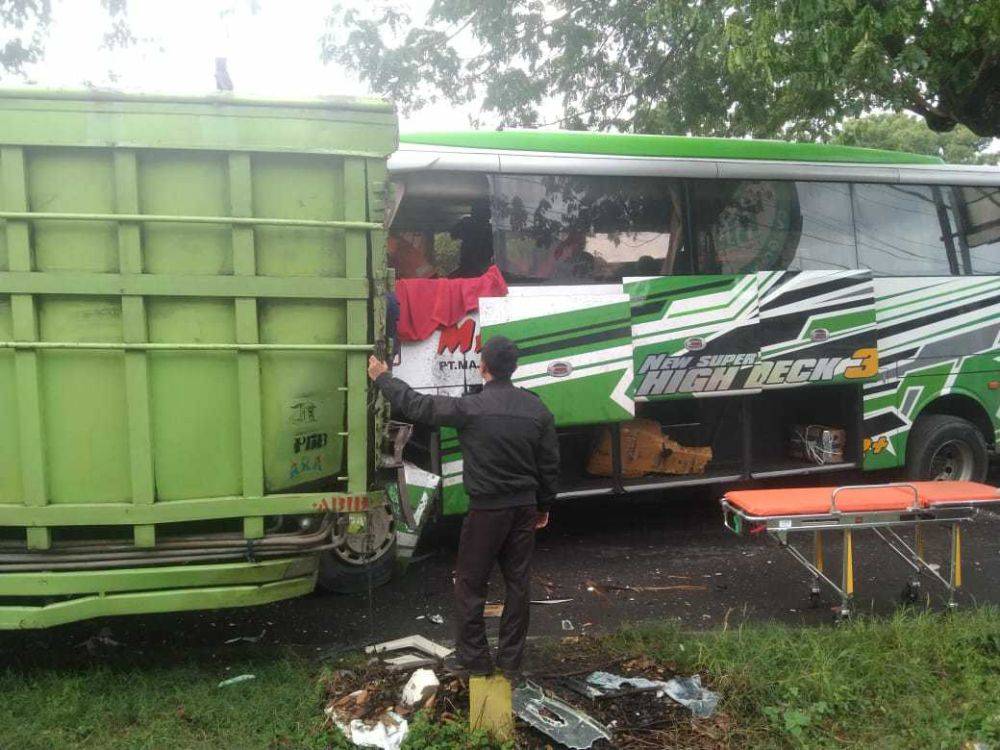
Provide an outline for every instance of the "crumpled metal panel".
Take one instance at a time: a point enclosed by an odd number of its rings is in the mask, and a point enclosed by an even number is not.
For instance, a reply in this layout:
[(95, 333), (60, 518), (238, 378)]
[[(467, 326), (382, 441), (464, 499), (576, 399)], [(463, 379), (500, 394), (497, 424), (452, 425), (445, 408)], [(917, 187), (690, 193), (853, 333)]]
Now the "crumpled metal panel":
[(539, 686), (529, 681), (518, 687), (514, 692), (512, 698), (513, 709), (517, 716), (549, 737), (572, 750), (587, 750), (599, 739), (611, 740), (611, 734), (606, 728), (591, 717), (556, 698), (546, 695)]

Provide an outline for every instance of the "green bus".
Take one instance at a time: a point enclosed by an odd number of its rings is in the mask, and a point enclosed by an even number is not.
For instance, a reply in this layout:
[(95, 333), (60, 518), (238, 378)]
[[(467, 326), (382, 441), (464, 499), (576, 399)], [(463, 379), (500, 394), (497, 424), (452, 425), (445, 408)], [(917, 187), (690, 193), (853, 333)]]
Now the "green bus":
[[(476, 342), (501, 333), (518, 343), (523, 357), (514, 382), (537, 393), (557, 416), (563, 468), (560, 497), (567, 499), (848, 470), (900, 470), (913, 479), (984, 479), (1000, 426), (1000, 172), (996, 168), (946, 165), (934, 157), (831, 145), (706, 138), (555, 132), (502, 131), (408, 135), (389, 162), (394, 191), (390, 209), (389, 258), (398, 278), (476, 274), (494, 262), (510, 286), (505, 296), (481, 299), (478, 311), (424, 340), (399, 343), (395, 372), (424, 392), (460, 394), (478, 386)], [(443, 477), (443, 511), (456, 514), (466, 508), (460, 449), (455, 432), (416, 430), (409, 449), (414, 460)], [(658, 456), (644, 456), (649, 428), (663, 437)]]

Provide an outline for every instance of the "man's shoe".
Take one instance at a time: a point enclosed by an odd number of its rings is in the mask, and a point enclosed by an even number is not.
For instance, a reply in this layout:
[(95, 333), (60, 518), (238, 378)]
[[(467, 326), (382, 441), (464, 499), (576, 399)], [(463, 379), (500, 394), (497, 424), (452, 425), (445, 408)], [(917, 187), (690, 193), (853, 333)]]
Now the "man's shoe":
[(452, 654), (443, 659), (443, 668), (448, 672), (456, 676), (462, 677), (477, 676), (488, 676), (492, 675), (494, 671), (492, 666), (485, 667), (479, 666), (471, 666), (463, 664), (456, 655)]

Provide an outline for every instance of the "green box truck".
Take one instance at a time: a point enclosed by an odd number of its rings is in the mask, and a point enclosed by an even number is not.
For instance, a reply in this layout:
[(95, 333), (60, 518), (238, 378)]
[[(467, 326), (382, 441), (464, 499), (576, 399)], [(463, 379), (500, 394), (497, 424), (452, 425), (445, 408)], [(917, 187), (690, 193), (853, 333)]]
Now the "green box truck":
[(348, 590), (392, 565), (396, 518), (387, 493), (374, 489), (376, 427), (366, 379), (366, 359), (384, 331), (385, 252), (382, 218), (387, 156), (397, 147), (397, 118), (388, 102), (343, 98), (304, 102), (32, 92), (0, 94), (0, 628), (44, 627), (94, 616), (256, 604), (307, 593), (317, 583)]

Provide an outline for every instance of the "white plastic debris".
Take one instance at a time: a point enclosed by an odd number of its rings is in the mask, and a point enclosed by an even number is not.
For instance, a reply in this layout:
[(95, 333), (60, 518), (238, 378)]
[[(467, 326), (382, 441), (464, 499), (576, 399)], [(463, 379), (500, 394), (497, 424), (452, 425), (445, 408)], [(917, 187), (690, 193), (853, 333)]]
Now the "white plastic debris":
[(413, 708), (422, 706), (435, 695), (440, 684), (435, 672), (430, 669), (422, 668), (413, 672), (402, 691), (401, 698), (402, 705)]
[(444, 624), (445, 621), (443, 615), (439, 614), (428, 615), (428, 620), (436, 624)]
[(256, 676), (253, 674), (241, 674), (225, 680), (221, 681), (218, 685), (219, 688), (225, 687), (238, 684), (249, 681), (254, 680)]
[(561, 627), (563, 631), (572, 631), (575, 629), (572, 621), (564, 618), (561, 622)]
[(334, 722), (348, 740), (358, 747), (372, 747), (384, 750), (399, 750), (409, 730), (408, 721), (392, 710), (386, 710), (375, 722), (365, 722), (360, 719), (353, 719), (348, 724), (337, 718), (335, 714), (331, 714)]

